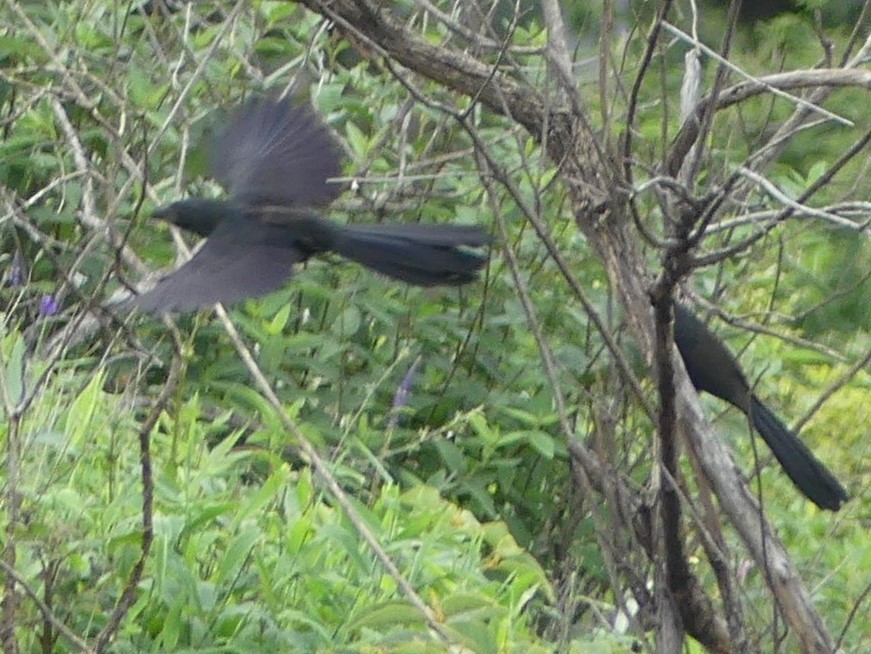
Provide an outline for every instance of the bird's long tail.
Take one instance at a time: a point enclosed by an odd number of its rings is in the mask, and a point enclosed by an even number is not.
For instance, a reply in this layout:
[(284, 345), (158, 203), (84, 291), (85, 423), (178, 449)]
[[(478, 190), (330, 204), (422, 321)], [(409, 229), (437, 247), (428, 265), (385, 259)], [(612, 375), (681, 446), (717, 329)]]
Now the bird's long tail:
[(460, 247), (481, 247), (491, 242), (490, 238), (481, 228), (470, 226), (414, 225), (351, 225), (342, 229), (331, 249), (345, 257), (375, 270), (387, 276), (418, 286), (459, 285), (473, 281), (487, 260), (485, 256), (465, 250)]
[(751, 406), (752, 423), (768, 445), (786, 473), (800, 491), (820, 508), (837, 511), (849, 498), (846, 491), (833, 475), (812, 453), (798, 437), (793, 433), (763, 404), (754, 395)]

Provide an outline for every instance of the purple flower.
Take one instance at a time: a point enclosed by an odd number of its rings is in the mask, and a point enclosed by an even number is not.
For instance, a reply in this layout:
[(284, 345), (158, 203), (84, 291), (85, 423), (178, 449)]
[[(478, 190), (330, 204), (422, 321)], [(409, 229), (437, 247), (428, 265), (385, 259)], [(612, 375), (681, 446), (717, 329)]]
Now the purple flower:
[(52, 316), (58, 313), (59, 307), (55, 298), (51, 295), (43, 295), (40, 300), (39, 311), (39, 315), (44, 317), (47, 316)]
[(411, 390), (415, 380), (418, 366), (421, 360), (419, 355), (412, 364), (395, 392), (392, 404), (390, 418), (388, 422), (388, 429), (394, 429), (398, 424), (400, 410), (405, 407), (411, 394)]

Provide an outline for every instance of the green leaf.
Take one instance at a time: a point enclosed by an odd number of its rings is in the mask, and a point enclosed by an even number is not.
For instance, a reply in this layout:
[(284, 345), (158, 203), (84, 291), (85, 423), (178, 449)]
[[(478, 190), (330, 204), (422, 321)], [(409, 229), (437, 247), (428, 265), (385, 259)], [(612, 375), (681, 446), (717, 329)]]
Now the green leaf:
[(6, 397), (13, 407), (17, 405), (24, 399), (25, 391), (25, 346), (23, 338), (19, 334), (15, 333), (8, 336), (4, 345), (5, 356), (6, 360), (5, 375)]
[(532, 431), (527, 433), (528, 439), (531, 446), (546, 459), (553, 459), (556, 447), (554, 439), (551, 435), (541, 431)]
[(424, 627), (424, 621), (419, 611), (405, 602), (387, 602), (370, 607), (357, 616), (349, 626), (350, 630), (358, 630), (364, 627), (373, 628), (378, 628), (415, 625)]

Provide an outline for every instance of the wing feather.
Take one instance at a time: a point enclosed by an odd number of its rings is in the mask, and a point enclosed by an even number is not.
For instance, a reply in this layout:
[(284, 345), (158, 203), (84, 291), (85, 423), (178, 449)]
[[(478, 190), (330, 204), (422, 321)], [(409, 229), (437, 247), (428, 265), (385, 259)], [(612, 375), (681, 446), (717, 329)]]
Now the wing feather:
[(237, 112), (213, 143), (211, 167), (213, 175), (223, 184), (239, 204), (273, 204), (289, 206), (319, 206), (327, 204), (337, 197), (341, 189), (339, 185), (326, 182), (340, 173), (340, 152), (330, 133), (317, 114), (308, 105), (295, 105), (289, 96), (283, 99), (261, 98), (248, 101)]
[(294, 265), (306, 257), (295, 247), (277, 243), (270, 237), (270, 230), (260, 229), (254, 226), (225, 221), (215, 231), (190, 260), (158, 282), (153, 289), (133, 299), (131, 303), (144, 311), (155, 313), (191, 311), (211, 306), (219, 302), (229, 305), (246, 298), (262, 296), (282, 287), (292, 274)]

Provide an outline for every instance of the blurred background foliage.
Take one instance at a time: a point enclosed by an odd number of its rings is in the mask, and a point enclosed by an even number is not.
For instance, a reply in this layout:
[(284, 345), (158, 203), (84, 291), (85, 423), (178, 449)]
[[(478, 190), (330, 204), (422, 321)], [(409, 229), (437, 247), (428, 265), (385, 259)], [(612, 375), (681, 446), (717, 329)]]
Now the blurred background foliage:
[[(231, 318), (302, 431), (331, 461), (334, 474), (398, 566), (467, 652), (628, 651), (623, 598), (615, 596), (597, 538), (594, 515), (610, 508), (579, 494), (559, 432), (553, 392), (500, 248), (511, 248), (520, 262), (579, 438), (597, 439), (596, 420), (611, 415), (617, 437), (596, 444), (617, 454), (639, 487), (648, 481), (652, 427), (629, 399), (599, 337), (507, 193), (494, 205), (484, 191), (469, 136), (443, 113), (414, 99), (381, 65), (362, 59), (318, 17), (287, 1), (147, 3), (144, 11), (125, 1), (90, 0), (76, 3), (7, 2), (0, 9), (0, 186), (3, 202), (1, 266), (4, 478), (3, 556), (75, 633), (89, 640), (103, 627), (138, 556), (141, 529), (138, 433), (152, 403), (169, 379), (174, 341), (162, 321), (109, 308), (146, 270), (173, 266), (176, 251), (167, 229), (147, 220), (156, 205), (185, 195), (221, 192), (207, 177), (206, 146), (222, 112), (251, 93), (294, 85), (322, 114), (346, 150), (344, 193), (329, 214), (340, 222), (394, 221), (494, 225), (497, 214), (508, 223), (509, 239), (496, 247), (481, 282), (462, 289), (422, 290), (398, 285), (345, 262), (313, 260), (281, 291), (233, 309)], [(180, 381), (151, 434), (155, 484), (155, 542), (134, 602), (110, 648), (114, 652), (441, 651), (330, 496), (322, 491), (211, 312), (177, 319), (184, 365)], [(740, 257), (694, 275), (693, 288), (742, 320), (764, 323), (791, 341), (720, 327), (764, 396), (796, 422), (868, 347), (869, 247), (866, 237), (803, 220), (791, 220)], [(845, 623), (871, 571), (871, 545), (859, 518), (867, 515), (868, 375), (861, 370), (814, 414), (802, 434), (860, 500), (835, 517), (816, 512), (772, 465), (763, 472), (767, 508), (801, 567), (832, 630)], [(623, 332), (599, 263), (575, 228), (553, 169), (529, 136), (505, 119), (473, 108), (474, 125), (530, 203), (548, 218), (558, 246), (619, 338)], [(796, 13), (743, 17), (732, 59), (756, 76), (813, 65), (822, 57), (807, 2)], [(660, 53), (642, 92), (636, 144), (638, 160), (656, 163), (678, 126), (675, 98), (682, 80), (684, 47), (676, 41)], [(719, 116), (705, 170), (715, 178), (739, 163), (791, 112), (792, 104), (766, 95)], [(791, 141), (770, 176), (795, 197), (852, 142), (856, 129), (820, 127)], [(546, 36), (534, 10), (511, 29), (513, 3), (498, 3), (495, 21), (521, 50), (512, 60), (531, 85), (547, 81), (539, 49)], [(581, 93), (597, 114), (597, 3), (566, 3), (577, 41)], [(635, 3), (619, 17), (611, 46), (626, 86), (633, 80), (654, 3)], [(14, 627), (23, 651), (70, 651), (74, 648), (22, 597)], [(858, 158), (818, 199), (825, 202), (868, 198), (867, 162)], [(835, 48), (847, 39), (862, 3), (816, 2)], [(717, 422), (746, 471), (753, 467), (744, 418), (729, 411)], [(843, 90), (829, 100), (828, 109), (868, 127), (867, 92)], [(725, 25), (725, 9), (712, 1), (703, 10), (702, 39), (715, 48)], [(423, 80), (413, 81), (428, 97), (459, 109), (472, 105)], [(756, 228), (747, 222), (711, 237), (713, 245), (744, 238)], [(766, 593), (754, 570), (743, 588), (749, 606)], [(856, 652), (871, 639), (853, 622), (845, 647)], [(424, 29), (432, 43), (451, 37), (435, 20)], [(680, 3), (672, 20), (689, 30), (689, 3)], [(746, 212), (774, 207), (760, 192)], [(625, 97), (609, 97), (618, 126)], [(754, 626), (764, 634), (771, 617), (760, 611)], [(396, 12), (413, 15), (417, 4), (397, 1)], [(642, 379), (646, 367), (625, 343)], [(705, 83), (710, 84), (715, 65), (705, 62)], [(650, 221), (661, 220), (651, 200)]]

